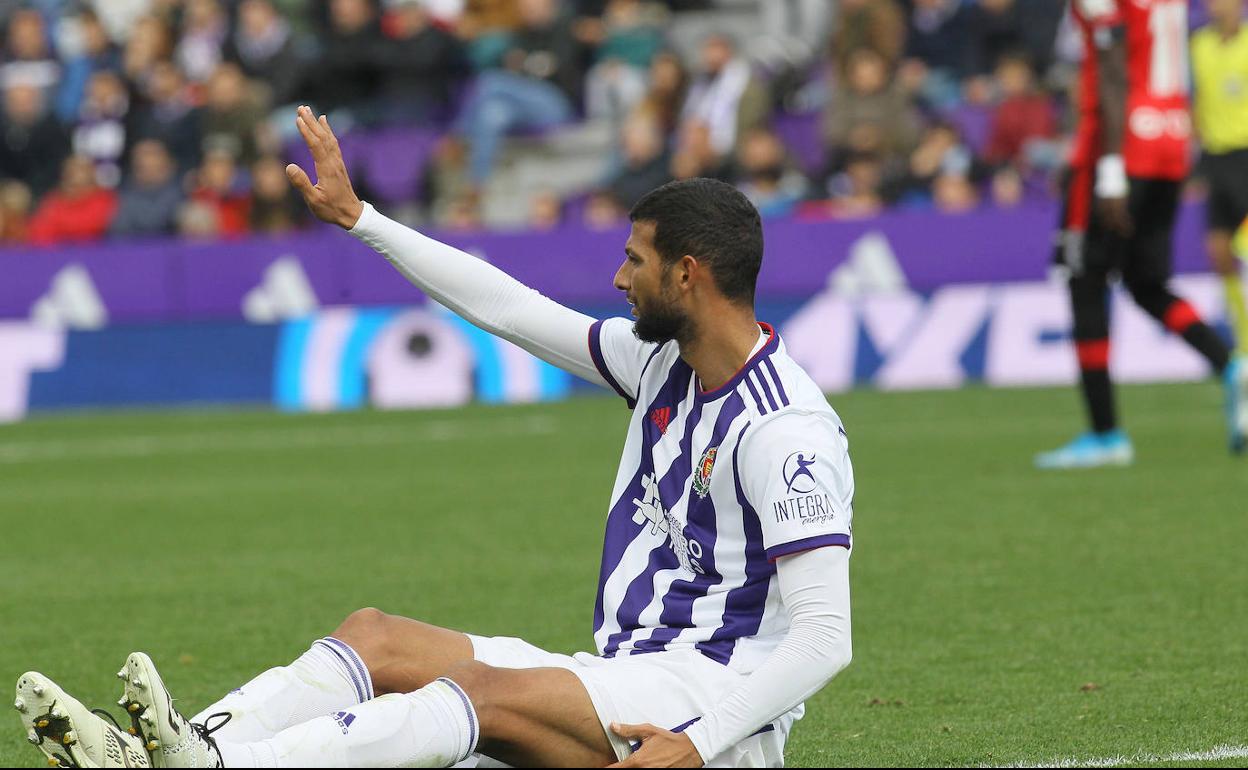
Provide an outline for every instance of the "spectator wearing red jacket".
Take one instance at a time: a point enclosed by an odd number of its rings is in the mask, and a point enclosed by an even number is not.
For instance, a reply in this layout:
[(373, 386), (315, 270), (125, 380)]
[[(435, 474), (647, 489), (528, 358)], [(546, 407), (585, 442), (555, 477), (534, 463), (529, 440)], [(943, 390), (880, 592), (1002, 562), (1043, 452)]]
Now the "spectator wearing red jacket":
[(1038, 139), (1051, 139), (1056, 134), (1056, 117), (1052, 98), (1036, 89), (1034, 74), (1029, 60), (1022, 54), (1012, 54), (1001, 57), (996, 69), (996, 82), (1002, 98), (993, 114), (989, 141), (984, 152), (985, 159), (992, 164), (1010, 164), (1025, 166), (1025, 152), (1029, 143)]
[(31, 242), (38, 245), (52, 245), (64, 243), (93, 241), (101, 239), (107, 231), (117, 206), (116, 194), (111, 190), (100, 187), (97, 181), (95, 164), (90, 158), (75, 155), (68, 158), (63, 164), (60, 185), (46, 196), (30, 221), (28, 233)]
[(252, 201), (233, 154), (228, 149), (212, 148), (205, 153), (204, 161), (195, 173), (195, 185), (190, 194), (190, 202), (206, 214), (210, 212), (216, 222), (209, 232), (196, 232), (200, 235), (237, 236), (249, 232)]

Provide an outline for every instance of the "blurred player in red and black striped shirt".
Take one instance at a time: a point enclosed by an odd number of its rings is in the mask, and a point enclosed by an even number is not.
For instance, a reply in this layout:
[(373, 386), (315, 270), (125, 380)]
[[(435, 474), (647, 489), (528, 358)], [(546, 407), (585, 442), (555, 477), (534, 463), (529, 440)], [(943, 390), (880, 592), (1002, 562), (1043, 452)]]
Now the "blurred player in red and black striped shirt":
[(1091, 430), (1062, 448), (1036, 457), (1038, 467), (1063, 468), (1129, 464), (1133, 458), (1133, 446), (1118, 424), (1110, 375), (1108, 284), (1117, 273), (1138, 305), (1197, 350), (1227, 383), (1232, 451), (1242, 452), (1245, 440), (1236, 414), (1240, 377), (1226, 344), (1189, 303), (1170, 292), (1172, 235), (1182, 183), (1189, 171), (1191, 128), (1187, 41), (1187, 0), (1072, 0), (1072, 12), (1084, 39), (1085, 55), (1080, 84), (1079, 123), (1071, 153), (1061, 233), (1055, 259), (1068, 272), (1074, 319), (1074, 336)]

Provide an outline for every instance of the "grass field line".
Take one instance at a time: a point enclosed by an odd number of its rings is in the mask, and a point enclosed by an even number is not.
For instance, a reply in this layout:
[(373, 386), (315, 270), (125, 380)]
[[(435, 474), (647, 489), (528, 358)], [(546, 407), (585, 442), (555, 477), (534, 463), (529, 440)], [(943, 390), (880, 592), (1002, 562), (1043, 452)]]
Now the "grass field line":
[(488, 437), (548, 434), (555, 432), (556, 422), (541, 415), (485, 421), (439, 420), (412, 426), (382, 426), (360, 427), (345, 425), (224, 432), (198, 432), (182, 434), (87, 437), (70, 440), (40, 440), (0, 445), (0, 464), (7, 464), (99, 458), (139, 458), (173, 453), (186, 454), (227, 451), (274, 451), (278, 450), (377, 446), (382, 445), (484, 439)]
[(1124, 766), (1138, 766), (1147, 764), (1183, 762), (1209, 762), (1248, 758), (1248, 745), (1220, 745), (1208, 750), (1200, 751), (1179, 752), (1164, 755), (1144, 753), (1128, 756), (1123, 755), (1110, 757), (1087, 759), (1072, 758), (1055, 760), (1049, 763), (1039, 764), (982, 765), (981, 767), (1027, 768), (1110, 768)]

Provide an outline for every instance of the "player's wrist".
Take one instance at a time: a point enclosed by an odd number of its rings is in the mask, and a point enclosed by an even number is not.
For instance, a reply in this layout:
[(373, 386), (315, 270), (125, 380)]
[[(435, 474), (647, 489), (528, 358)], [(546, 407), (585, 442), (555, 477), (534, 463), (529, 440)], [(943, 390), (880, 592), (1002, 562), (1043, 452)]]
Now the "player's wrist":
[(348, 231), (352, 231), (362, 218), (365, 208), (364, 203), (357, 198), (354, 202), (346, 206), (343, 217), (340, 219), (338, 224)]
[(703, 764), (709, 762), (716, 754), (713, 750), (709, 726), (705, 718), (690, 726), (683, 734), (690, 742), (701, 758)]
[[(339, 223), (342, 226), (352, 235), (359, 235), (368, 228), (369, 213), (372, 209), (371, 205), (363, 201), (357, 200), (354, 205), (347, 210)], [(349, 224), (347, 222), (348, 218), (351, 220)]]
[(1125, 167), (1125, 162), (1122, 155), (1117, 153), (1104, 155), (1098, 160), (1096, 171), (1095, 193), (1098, 198), (1121, 198), (1126, 196), (1128, 191), (1128, 179)]

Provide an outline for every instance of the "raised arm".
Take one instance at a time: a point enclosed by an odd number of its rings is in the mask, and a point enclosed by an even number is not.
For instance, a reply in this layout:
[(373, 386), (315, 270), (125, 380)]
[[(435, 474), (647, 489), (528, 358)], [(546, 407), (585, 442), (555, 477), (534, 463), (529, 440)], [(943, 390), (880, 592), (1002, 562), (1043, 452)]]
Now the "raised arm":
[(594, 384), (609, 386), (594, 364), (588, 339), (593, 319), (549, 299), (480, 259), (423, 235), (384, 216), (358, 198), (352, 188), (337, 140), (324, 115), (317, 119), (307, 106), (299, 108), (296, 123), (313, 157), (317, 179), (314, 185), (306, 173), (294, 163), (286, 167), (287, 176), (317, 218), (345, 229), (378, 252), (427, 295), (475, 325), (513, 343), (544, 360)]

